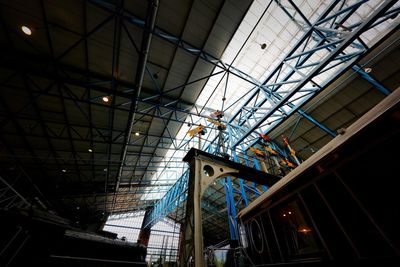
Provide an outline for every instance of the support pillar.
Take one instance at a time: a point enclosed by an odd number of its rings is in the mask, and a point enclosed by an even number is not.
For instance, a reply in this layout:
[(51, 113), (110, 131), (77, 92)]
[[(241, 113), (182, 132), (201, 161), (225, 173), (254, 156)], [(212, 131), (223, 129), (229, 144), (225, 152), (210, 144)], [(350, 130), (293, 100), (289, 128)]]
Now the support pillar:
[(368, 81), (371, 84), (383, 94), (386, 96), (387, 96), (392, 92), (384, 86), (378, 81), (371, 76), (371, 75), (366, 72), (361, 68), (357, 65), (355, 65), (351, 68), (356, 72), (359, 73), (361, 77)]
[(229, 176), (225, 178), (225, 183), (224, 187), (225, 187), (226, 198), (227, 208), (228, 218), (230, 233), (231, 240), (237, 240), (238, 238), (238, 233), (237, 229), (238, 229), (236, 217), (237, 216), (236, 211), (236, 207), (234, 198), (233, 194), (232, 183), (231, 179)]

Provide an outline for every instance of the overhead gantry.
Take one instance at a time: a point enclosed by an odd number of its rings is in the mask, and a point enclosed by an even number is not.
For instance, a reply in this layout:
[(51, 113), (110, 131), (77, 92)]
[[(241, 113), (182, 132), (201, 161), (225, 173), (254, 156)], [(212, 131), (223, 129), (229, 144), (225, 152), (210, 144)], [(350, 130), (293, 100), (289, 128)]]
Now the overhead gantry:
[(201, 202), (202, 197), (206, 189), (217, 179), (229, 176), (235, 177), (254, 182), (261, 185), (271, 186), (281, 178), (275, 176), (218, 156), (216, 156), (200, 150), (191, 148), (183, 160), (189, 163), (190, 169), (189, 169), (188, 192), (186, 207), (186, 212), (181, 241), (181, 255), (180, 260), (181, 266), (191, 266), (200, 267), (204, 266), (203, 243), (202, 225)]

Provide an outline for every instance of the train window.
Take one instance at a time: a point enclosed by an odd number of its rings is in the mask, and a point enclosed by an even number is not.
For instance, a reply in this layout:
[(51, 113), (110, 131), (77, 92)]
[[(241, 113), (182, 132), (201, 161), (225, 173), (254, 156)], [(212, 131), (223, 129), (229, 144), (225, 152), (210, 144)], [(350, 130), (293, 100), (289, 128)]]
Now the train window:
[(260, 254), (264, 251), (264, 245), (263, 234), (261, 226), (257, 219), (253, 219), (250, 223), (250, 227), (251, 239), (252, 245), (253, 245), (255, 250)]
[(400, 209), (398, 208), (399, 198), (397, 182), (398, 178), (398, 174), (394, 170), (399, 161), (398, 157), (386, 156), (370, 156), (373, 155), (386, 155), (389, 147), (400, 147), (400, 139), (397, 131), (397, 135), (393, 134), (387, 138), (382, 140), (382, 134), (388, 135), (391, 133), (381, 133), (379, 140), (379, 145), (371, 146), (368, 151), (359, 155), (340, 167), (337, 171), (341, 178), (354, 193), (381, 228), (390, 240), (400, 249)]
[(266, 212), (262, 215), (261, 215), (265, 237), (266, 242), (268, 251), (263, 260), (263, 263), (267, 263), (280, 262), (282, 261), (282, 257), (281, 257), (279, 245), (275, 237), (274, 230), (271, 223), (270, 217), (268, 212)]
[(350, 259), (355, 257), (355, 254), (346, 238), (344, 234), (340, 229), (339, 225), (335, 223), (334, 218), (318, 193), (318, 192), (314, 186), (310, 186), (301, 192), (301, 195), (304, 200), (311, 215), (329, 251), (334, 259)]
[(304, 211), (304, 208), (297, 199), (293, 199), (270, 209), (270, 211), (274, 227), (284, 258), (289, 261), (292, 260), (311, 259), (309, 258), (319, 257), (321, 251), (319, 241), (318, 243), (315, 231), (309, 219)]
[(325, 177), (318, 182), (319, 187), (337, 218), (351, 240), (351, 241), (362, 257), (375, 257), (388, 256), (389, 251), (393, 252), (385, 241), (383, 237), (368, 217), (366, 213), (362, 210), (350, 193), (340, 181), (337, 177), (332, 174)]
[(248, 248), (248, 240), (245, 228), (245, 225), (243, 224), (239, 224), (239, 241), (242, 247), (244, 248)]

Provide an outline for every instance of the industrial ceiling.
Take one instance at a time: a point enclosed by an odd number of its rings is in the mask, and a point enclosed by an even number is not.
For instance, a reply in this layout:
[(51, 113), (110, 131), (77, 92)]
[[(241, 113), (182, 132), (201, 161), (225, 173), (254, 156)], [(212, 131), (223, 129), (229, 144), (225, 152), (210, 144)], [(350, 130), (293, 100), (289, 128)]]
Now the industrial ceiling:
[[(81, 224), (103, 222), (109, 214), (119, 214), (152, 207), (186, 170), (181, 155), (197, 143), (184, 133), (197, 125), (220, 106), (225, 112), (223, 122), (235, 129), (231, 140), (226, 140), (226, 147), (237, 147), (242, 155), (251, 143), (255, 133), (266, 133), (281, 144), (280, 134), (289, 136), (293, 147), (298, 150), (300, 158), (305, 159), (333, 138), (321, 125), (334, 132), (349, 125), (386, 96), (351, 66), (372, 70), (368, 76), (391, 92), (398, 87), (400, 66), (398, 4), (394, 1), (378, 15), (386, 20), (376, 27), (372, 22), (356, 35), (357, 27), (361, 27), (384, 5), (379, 1), (240, 1), (229, 0), (107, 1), (103, 0), (75, 1), (8, 1), (0, 0), (0, 112), (1, 116), (0, 149), (1, 176), (31, 203), (45, 207)], [(355, 56), (346, 58), (345, 66), (329, 74), (330, 82), (323, 83), (320, 78), (304, 81), (304, 86), (314, 83), (313, 95), (298, 107), (296, 101), (288, 96), (288, 107), (276, 107), (282, 115), (275, 124), (273, 106), (259, 106), (258, 100), (246, 100), (255, 89), (228, 91), (235, 86), (227, 79), (241, 79), (260, 90), (263, 80), (270, 76), (278, 80), (273, 70), (302, 35), (313, 29), (310, 25), (330, 7), (335, 11), (353, 7), (359, 24), (346, 30), (346, 23), (331, 26), (329, 42), (348, 42)], [(205, 234), (211, 240), (215, 232), (221, 233), (221, 240), (228, 234), (224, 185), (222, 181), (211, 187), (204, 202)], [(273, 19), (282, 23), (280, 31), (270, 41), (261, 27), (268, 26), (273, 33)], [(203, 148), (217, 144), (215, 127), (207, 125), (208, 131)], [(335, 57), (328, 58), (337, 46), (326, 46), (328, 52), (317, 56), (327, 58), (327, 65), (336, 61)], [(183, 219), (183, 209), (175, 209), (169, 216), (179, 221)], [(259, 53), (252, 68), (246, 61), (253, 50)], [(354, 52), (353, 39), (365, 45), (360, 53)], [(305, 76), (290, 81), (300, 83), (314, 71), (304, 68)], [(226, 83), (210, 85), (218, 76), (225, 75)], [(283, 91), (275, 91), (276, 102), (285, 96)], [(284, 34), (294, 25), (293, 40)], [(32, 35), (27, 35), (20, 29), (23, 25), (29, 27)], [(302, 111), (316, 120), (320, 125), (307, 120)], [(252, 117), (252, 121), (241, 122), (245, 116)], [(270, 57), (273, 62), (261, 61), (263, 57)]]

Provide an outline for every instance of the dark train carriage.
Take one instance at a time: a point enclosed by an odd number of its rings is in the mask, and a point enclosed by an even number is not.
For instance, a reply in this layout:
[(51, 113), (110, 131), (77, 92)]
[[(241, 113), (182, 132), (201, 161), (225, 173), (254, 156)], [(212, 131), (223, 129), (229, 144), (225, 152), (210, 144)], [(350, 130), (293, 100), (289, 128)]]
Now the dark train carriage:
[(399, 157), (400, 149), (400, 90), (397, 90), (319, 151), (281, 180), (248, 207), (239, 213), (240, 225), (240, 240), (249, 263), (258, 266), (289, 264), (304, 266), (312, 265), (319, 266), (343, 266), (344, 264), (352, 266), (400, 266), (400, 191), (397, 185), (400, 178), (398, 169), (400, 162)]

